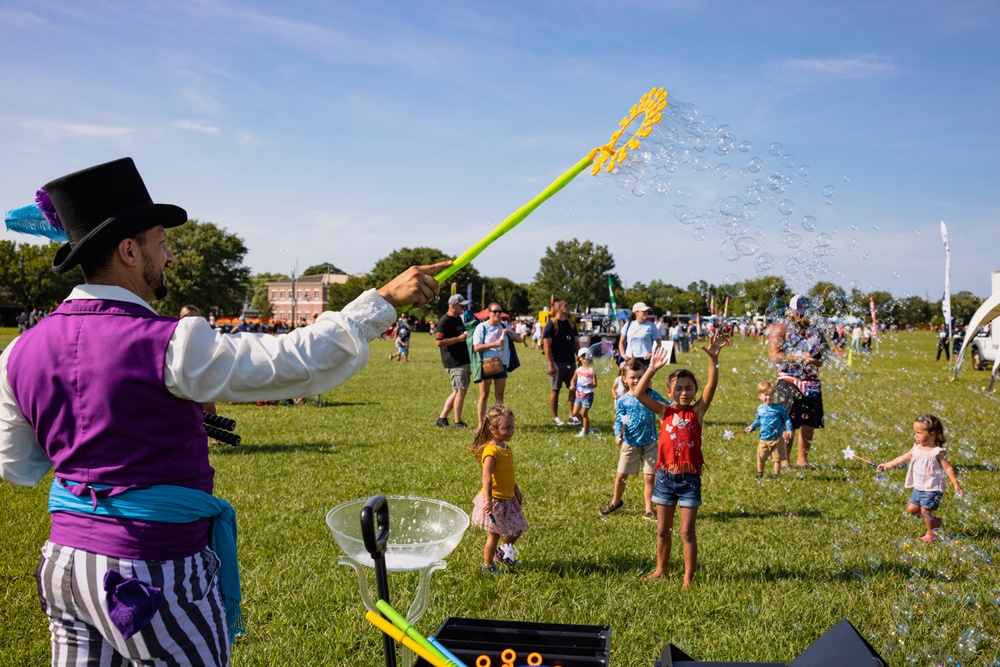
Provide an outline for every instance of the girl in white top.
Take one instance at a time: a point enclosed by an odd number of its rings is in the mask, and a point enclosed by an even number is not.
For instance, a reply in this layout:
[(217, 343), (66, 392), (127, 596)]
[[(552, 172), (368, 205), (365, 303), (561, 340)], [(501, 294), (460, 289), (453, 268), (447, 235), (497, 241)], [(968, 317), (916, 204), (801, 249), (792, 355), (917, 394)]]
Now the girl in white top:
[(878, 465), (877, 469), (881, 471), (909, 462), (905, 483), (905, 488), (914, 488), (907, 507), (909, 513), (922, 518), (926, 527), (926, 533), (920, 539), (925, 542), (935, 541), (934, 530), (941, 527), (942, 519), (933, 516), (933, 510), (938, 508), (946, 488), (945, 475), (949, 478), (958, 496), (962, 497), (964, 492), (957, 479), (956, 471), (947, 459), (945, 450), (941, 447), (946, 441), (941, 422), (935, 415), (927, 414), (917, 418), (913, 425), (915, 444), (911, 450), (892, 460)]

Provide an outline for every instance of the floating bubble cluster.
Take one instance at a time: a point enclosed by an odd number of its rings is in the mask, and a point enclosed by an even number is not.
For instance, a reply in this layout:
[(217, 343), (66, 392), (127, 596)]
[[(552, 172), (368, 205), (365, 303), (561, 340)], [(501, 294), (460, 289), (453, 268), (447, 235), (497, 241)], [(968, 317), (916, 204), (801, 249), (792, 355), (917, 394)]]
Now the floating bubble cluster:
[[(651, 195), (676, 200), (669, 208), (672, 219), (685, 227), (696, 241), (718, 243), (720, 257), (729, 262), (748, 261), (758, 275), (782, 274), (814, 281), (832, 276), (829, 258), (837, 255), (834, 239), (835, 228), (823, 219), (837, 199), (837, 188), (830, 183), (819, 188), (818, 199), (810, 181), (811, 166), (796, 159), (780, 142), (771, 142), (764, 151), (755, 151), (751, 141), (740, 141), (730, 126), (670, 94), (661, 120), (609, 177), (634, 197)], [(855, 238), (845, 248), (853, 252), (859, 245)], [(741, 281), (734, 275), (725, 284), (739, 285)], [(639, 128), (637, 120), (625, 133)]]

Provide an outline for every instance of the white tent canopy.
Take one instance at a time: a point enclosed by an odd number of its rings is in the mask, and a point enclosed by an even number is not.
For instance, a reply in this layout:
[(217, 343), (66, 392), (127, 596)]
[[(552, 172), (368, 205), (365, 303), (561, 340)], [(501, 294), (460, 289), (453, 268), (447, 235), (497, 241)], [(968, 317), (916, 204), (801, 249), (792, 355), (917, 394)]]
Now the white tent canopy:
[[(1000, 293), (995, 293), (988, 298), (977, 310), (969, 322), (966, 329), (967, 333), (959, 352), (955, 360), (955, 377), (957, 378), (958, 370), (963, 360), (966, 349), (971, 341), (975, 336), (981, 326), (992, 321), (1000, 316)], [(1000, 365), (1000, 355), (998, 355), (993, 366), (992, 373), (996, 374), (997, 370)]]

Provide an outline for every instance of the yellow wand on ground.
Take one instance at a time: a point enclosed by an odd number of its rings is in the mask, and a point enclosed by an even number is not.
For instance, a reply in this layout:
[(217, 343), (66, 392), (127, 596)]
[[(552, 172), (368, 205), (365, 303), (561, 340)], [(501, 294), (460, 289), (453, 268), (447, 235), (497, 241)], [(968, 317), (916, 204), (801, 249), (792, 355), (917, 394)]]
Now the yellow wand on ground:
[[(663, 110), (666, 106), (667, 93), (662, 87), (652, 89), (640, 99), (639, 103), (633, 106), (627, 116), (621, 120), (619, 129), (612, 135), (608, 144), (595, 148), (583, 159), (563, 174), (536, 196), (505, 219), (485, 237), (454, 260), (451, 265), (437, 274), (435, 278), (440, 285), (465, 266), (496, 240), (512, 229), (549, 198), (564, 187), (590, 165), (592, 174), (596, 175), (603, 166), (606, 172), (612, 172), (616, 166), (626, 159), (629, 152), (637, 150), (641, 139), (649, 135), (654, 125), (661, 120)], [(640, 117), (644, 116), (639, 126), (629, 139), (618, 145), (626, 129)]]

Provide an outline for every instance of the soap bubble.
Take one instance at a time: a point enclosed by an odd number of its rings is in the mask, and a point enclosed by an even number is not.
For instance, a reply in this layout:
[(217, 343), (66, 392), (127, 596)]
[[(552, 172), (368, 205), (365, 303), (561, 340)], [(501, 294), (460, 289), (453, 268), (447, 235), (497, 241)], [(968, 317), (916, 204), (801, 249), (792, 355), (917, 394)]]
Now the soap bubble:
[(722, 180), (726, 179), (730, 175), (731, 171), (730, 165), (722, 163), (716, 167), (715, 171), (715, 175), (717, 179)]
[(742, 256), (750, 256), (756, 254), (759, 248), (758, 240), (750, 236), (742, 236), (735, 241), (735, 246)]
[(783, 215), (789, 215), (795, 211), (794, 202), (789, 199), (785, 199), (778, 203), (778, 208), (779, 212)]
[(760, 158), (754, 157), (747, 162), (746, 170), (752, 173), (756, 173), (760, 171), (763, 166), (763, 162)]
[(588, 349), (591, 355), (592, 365), (596, 373), (605, 375), (611, 373), (613, 368), (617, 372), (617, 367), (614, 361), (613, 350), (613, 343), (610, 341), (603, 341), (590, 345)]
[(785, 245), (793, 249), (798, 248), (801, 244), (802, 238), (799, 234), (795, 233), (789, 233), (785, 238)]
[(877, 554), (871, 554), (868, 558), (868, 565), (871, 570), (877, 570), (882, 564), (882, 558)]
[(554, 436), (550, 436), (548, 439), (548, 444), (551, 446), (555, 447), (559, 447), (560, 445), (560, 441), (558, 437)]
[(779, 142), (772, 142), (769, 146), (769, 153), (773, 156), (780, 156), (784, 154), (784, 146)]
[(965, 657), (973, 657), (978, 656), (979, 646), (987, 637), (983, 631), (977, 628), (972, 627), (965, 630), (959, 638), (957, 644), (959, 652)]
[(654, 193), (658, 196), (663, 196), (669, 193), (670, 187), (670, 181), (661, 177), (655, 177), (650, 183)]
[(738, 298), (746, 296), (746, 289), (745, 285), (738, 275), (731, 273), (724, 276), (723, 283), (727, 294), (731, 297)]
[(753, 147), (751, 141), (742, 141), (738, 146), (738, 150), (745, 153), (752, 151)]
[(675, 189), (675, 195), (678, 199), (682, 201), (686, 201), (690, 200), (693, 195), (693, 190), (689, 187), (685, 186), (681, 186)]
[(774, 267), (774, 257), (769, 253), (763, 253), (758, 255), (754, 262), (755, 269), (761, 274), (766, 274), (772, 271)]
[(801, 221), (801, 225), (804, 230), (809, 231), (813, 231), (817, 228), (818, 224), (817, 220), (814, 216), (810, 215), (804, 215)]
[(720, 246), (720, 256), (727, 261), (737, 261), (742, 255), (740, 250), (732, 239), (725, 239)]
[(830, 198), (834, 197), (835, 191), (835, 187), (832, 185), (827, 185), (822, 189), (821, 193), (823, 197)]

